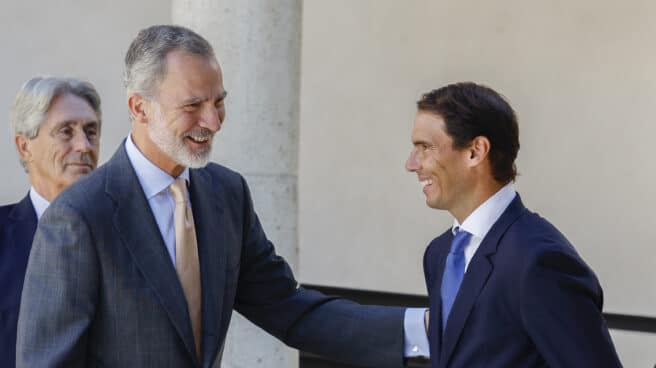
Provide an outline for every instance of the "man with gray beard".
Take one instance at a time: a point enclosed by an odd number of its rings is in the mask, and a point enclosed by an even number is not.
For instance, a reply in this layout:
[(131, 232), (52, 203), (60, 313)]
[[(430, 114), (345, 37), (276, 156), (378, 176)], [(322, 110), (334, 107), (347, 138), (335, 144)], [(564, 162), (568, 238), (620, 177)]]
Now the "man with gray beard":
[(125, 59), (125, 82), (133, 130), (109, 162), (58, 198), (46, 212), (36, 234), (26, 276), (18, 330), (17, 367), (207, 367), (220, 365), (221, 353), (233, 309), (289, 345), (353, 364), (376, 367), (400, 367), (403, 363), (406, 311), (402, 308), (363, 306), (299, 287), (288, 264), (274, 252), (255, 214), (247, 185), (241, 175), (208, 160), (214, 134), (219, 131), (225, 116), (225, 91), (220, 67), (208, 42), (192, 31), (178, 26), (153, 26), (141, 31), (131, 45)]

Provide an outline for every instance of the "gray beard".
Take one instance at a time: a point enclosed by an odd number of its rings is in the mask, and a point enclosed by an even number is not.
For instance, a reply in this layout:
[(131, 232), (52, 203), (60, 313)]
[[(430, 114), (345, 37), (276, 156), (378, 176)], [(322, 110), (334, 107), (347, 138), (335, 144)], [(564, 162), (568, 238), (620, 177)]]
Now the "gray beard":
[(183, 140), (172, 135), (167, 129), (163, 129), (149, 124), (148, 129), (148, 133), (150, 138), (159, 148), (163, 152), (180, 165), (191, 168), (201, 168), (206, 166), (209, 160), (211, 149), (204, 150), (199, 152), (193, 152), (184, 144)]

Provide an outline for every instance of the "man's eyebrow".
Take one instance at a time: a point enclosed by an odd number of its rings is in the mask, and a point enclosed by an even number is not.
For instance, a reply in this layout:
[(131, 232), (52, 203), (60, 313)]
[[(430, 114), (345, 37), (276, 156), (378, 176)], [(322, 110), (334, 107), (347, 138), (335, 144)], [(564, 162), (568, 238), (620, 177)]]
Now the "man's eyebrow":
[(419, 138), (416, 139), (414, 138), (411, 139), (413, 145), (419, 145), (424, 144), (429, 145), (429, 141), (428, 143), (426, 140)]
[[(49, 132), (51, 135), (54, 134), (61, 129), (65, 127), (76, 125), (80, 122), (73, 120), (65, 120), (55, 124)], [(84, 127), (91, 125), (99, 126), (99, 121), (94, 119), (95, 120), (91, 120), (83, 122), (82, 125)]]
[(206, 99), (199, 97), (194, 96), (184, 100), (180, 103), (180, 106), (190, 105), (204, 102)]
[[(195, 104), (204, 102), (208, 100), (207, 98), (197, 97), (199, 96), (195, 96), (184, 100), (180, 103), (180, 106), (183, 106)], [(216, 99), (217, 102), (222, 100), (226, 98), (228, 92), (224, 90)]]
[(55, 124), (50, 131), (52, 133), (53, 133), (59, 130), (64, 127), (76, 124), (76, 122), (72, 120), (63, 120), (65, 121), (61, 121)]
[(87, 127), (92, 126), (98, 127), (100, 124), (101, 123), (97, 120), (89, 120), (83, 124), (83, 127)]

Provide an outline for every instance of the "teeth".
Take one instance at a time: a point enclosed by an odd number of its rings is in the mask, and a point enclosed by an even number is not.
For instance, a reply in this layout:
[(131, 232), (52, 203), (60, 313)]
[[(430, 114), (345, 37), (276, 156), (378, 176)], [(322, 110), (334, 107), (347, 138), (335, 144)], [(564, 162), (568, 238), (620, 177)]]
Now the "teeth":
[(423, 187), (427, 186), (432, 184), (432, 179), (426, 179), (428, 180), (420, 181), (420, 183), (422, 186)]
[(209, 140), (211, 138), (208, 136), (193, 136), (191, 135), (188, 137), (195, 141), (200, 142), (205, 142)]

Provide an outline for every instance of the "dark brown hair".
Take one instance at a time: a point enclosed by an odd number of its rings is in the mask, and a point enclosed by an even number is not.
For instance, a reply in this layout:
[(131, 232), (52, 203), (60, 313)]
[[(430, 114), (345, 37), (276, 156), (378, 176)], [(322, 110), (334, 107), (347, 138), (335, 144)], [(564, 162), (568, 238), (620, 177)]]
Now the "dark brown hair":
[(462, 82), (445, 86), (431, 91), (423, 95), (417, 103), (418, 110), (433, 113), (441, 117), (445, 122), (447, 134), (453, 139), (454, 149), (464, 149), (476, 136), (485, 136), (490, 142), (489, 158), (495, 180), (501, 183), (513, 182), (517, 174), (515, 160), (520, 147), (518, 125), (515, 112), (509, 104), (500, 94), (488, 87), (469, 82)]

